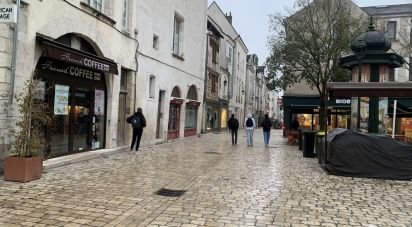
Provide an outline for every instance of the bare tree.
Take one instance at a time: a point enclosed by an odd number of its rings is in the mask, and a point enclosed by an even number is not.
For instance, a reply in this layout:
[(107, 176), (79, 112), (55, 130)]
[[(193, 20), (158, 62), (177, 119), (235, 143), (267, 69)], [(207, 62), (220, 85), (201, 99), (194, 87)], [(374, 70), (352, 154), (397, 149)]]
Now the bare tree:
[(367, 23), (367, 15), (362, 10), (349, 0), (296, 0), (294, 9), (287, 12), (292, 16), (286, 17), (278, 14), (272, 16), (270, 24), (273, 32), (269, 40), (270, 54), (266, 62), (269, 76), (272, 80), (268, 85), (268, 89), (284, 90), (294, 84), (302, 81), (305, 82), (318, 91), (320, 96), (320, 123), (321, 129), (325, 127), (324, 121), (325, 117), (326, 83), (332, 81), (350, 81), (350, 73), (347, 71), (338, 67), (339, 58), (350, 53), (350, 43), (355, 36), (360, 34), (365, 30)]

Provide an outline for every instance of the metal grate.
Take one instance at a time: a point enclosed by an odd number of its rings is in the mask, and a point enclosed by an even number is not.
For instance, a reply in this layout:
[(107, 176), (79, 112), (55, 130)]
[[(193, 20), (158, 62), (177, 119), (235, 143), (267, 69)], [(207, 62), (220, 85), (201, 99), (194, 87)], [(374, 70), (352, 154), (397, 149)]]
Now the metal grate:
[(170, 197), (179, 197), (183, 195), (186, 191), (187, 190), (175, 190), (163, 188), (160, 189), (154, 194), (158, 195)]
[(203, 152), (206, 154), (210, 154), (221, 155), (221, 153), (217, 152)]

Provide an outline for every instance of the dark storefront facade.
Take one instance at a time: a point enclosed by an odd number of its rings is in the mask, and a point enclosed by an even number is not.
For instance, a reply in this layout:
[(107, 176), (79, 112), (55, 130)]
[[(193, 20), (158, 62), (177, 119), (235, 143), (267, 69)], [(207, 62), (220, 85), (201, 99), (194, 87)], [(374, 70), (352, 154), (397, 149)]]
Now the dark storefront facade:
[(49, 143), (49, 148), (47, 152), (49, 157), (56, 157), (81, 152), (105, 148), (105, 140), (107, 104), (107, 96), (105, 75), (110, 73), (117, 74), (117, 66), (113, 61), (95, 55), (95, 52), (87, 52), (80, 50), (74, 49), (69, 46), (53, 41), (39, 38), (39, 42), (43, 50), (42, 55), (37, 63), (36, 70), (37, 89), (40, 99), (47, 103), (52, 113), (53, 121), (52, 126), (46, 129), (46, 137)]
[[(283, 96), (284, 120), (285, 129), (290, 130), (293, 119), (297, 118), (299, 122), (300, 128), (314, 130), (320, 130), (319, 114), (320, 102), (320, 97), (313, 97)], [(328, 106), (328, 128), (350, 128), (350, 119), (351, 98), (335, 98), (337, 99), (330, 100)]]

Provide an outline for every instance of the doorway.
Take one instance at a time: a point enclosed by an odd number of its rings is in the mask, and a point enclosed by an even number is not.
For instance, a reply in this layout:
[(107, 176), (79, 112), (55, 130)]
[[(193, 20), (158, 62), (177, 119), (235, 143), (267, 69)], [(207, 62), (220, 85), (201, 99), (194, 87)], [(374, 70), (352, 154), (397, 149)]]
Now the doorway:
[(170, 103), (169, 114), (168, 134), (168, 139), (174, 139), (179, 138), (179, 134), (180, 112), (180, 104), (172, 103)]
[(90, 149), (89, 145), (90, 137), (90, 123), (91, 101), (91, 95), (90, 89), (84, 88), (73, 88), (74, 93), (73, 98), (73, 104), (71, 109), (72, 121), (72, 148), (73, 152), (79, 152)]

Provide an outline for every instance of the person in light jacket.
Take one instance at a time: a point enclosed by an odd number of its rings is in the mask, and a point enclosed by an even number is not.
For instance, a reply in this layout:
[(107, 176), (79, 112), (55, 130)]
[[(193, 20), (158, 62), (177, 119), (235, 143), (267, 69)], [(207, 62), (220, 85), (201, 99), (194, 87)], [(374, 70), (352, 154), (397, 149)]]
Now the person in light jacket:
[(245, 117), (244, 126), (246, 131), (247, 141), (247, 145), (249, 146), (253, 146), (253, 135), (254, 129), (256, 126), (255, 120), (254, 119), (251, 114), (248, 114), (246, 118)]

